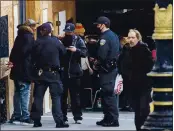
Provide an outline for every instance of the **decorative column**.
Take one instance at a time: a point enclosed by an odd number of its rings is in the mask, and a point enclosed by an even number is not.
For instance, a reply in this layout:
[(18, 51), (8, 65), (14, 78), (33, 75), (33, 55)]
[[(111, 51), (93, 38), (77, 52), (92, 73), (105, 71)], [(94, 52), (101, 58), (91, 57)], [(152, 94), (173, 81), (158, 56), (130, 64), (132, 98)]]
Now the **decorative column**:
[(155, 28), (153, 36), (152, 36), (156, 43), (157, 51), (157, 59), (153, 68), (151, 72), (147, 75), (152, 79), (153, 83), (153, 95), (152, 97), (154, 106), (154, 110), (153, 112), (149, 114), (146, 121), (142, 127), (145, 131), (173, 131), (173, 78), (173, 46), (172, 41), (173, 43), (172, 28), (172, 1), (170, 0), (157, 0), (157, 2), (154, 9), (155, 13)]

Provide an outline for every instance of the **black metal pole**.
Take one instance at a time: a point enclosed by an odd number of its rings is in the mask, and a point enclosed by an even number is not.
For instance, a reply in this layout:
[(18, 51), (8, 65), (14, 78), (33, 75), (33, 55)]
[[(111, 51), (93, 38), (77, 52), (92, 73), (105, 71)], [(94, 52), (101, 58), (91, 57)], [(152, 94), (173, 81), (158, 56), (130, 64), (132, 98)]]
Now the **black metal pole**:
[(155, 13), (155, 28), (153, 36), (152, 36), (156, 43), (157, 51), (157, 60), (152, 71), (147, 75), (152, 79), (153, 83), (153, 96), (152, 96), (154, 107), (154, 112), (150, 113), (146, 121), (142, 127), (143, 130), (148, 131), (173, 131), (173, 78), (173, 51), (172, 20), (172, 10), (173, 6), (172, 4), (172, 0), (156, 0), (156, 4), (154, 9)]

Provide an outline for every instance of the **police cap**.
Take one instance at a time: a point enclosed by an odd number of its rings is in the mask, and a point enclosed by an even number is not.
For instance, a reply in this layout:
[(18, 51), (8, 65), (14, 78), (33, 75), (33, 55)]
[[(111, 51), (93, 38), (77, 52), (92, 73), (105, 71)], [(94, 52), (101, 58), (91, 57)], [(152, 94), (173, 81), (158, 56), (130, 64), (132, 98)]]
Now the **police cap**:
[(104, 24), (108, 26), (110, 26), (110, 22), (109, 18), (105, 17), (106, 16), (101, 16), (101, 18), (100, 16), (94, 24)]
[(42, 29), (40, 30), (47, 30), (48, 33), (51, 33), (52, 30), (50, 24), (48, 23), (43, 23), (40, 28)]

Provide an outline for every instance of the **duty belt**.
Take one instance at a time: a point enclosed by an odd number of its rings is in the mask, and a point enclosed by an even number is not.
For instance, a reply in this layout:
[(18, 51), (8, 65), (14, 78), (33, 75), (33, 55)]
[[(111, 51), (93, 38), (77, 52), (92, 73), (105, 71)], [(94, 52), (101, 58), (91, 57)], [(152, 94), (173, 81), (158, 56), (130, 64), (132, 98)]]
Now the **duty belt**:
[(109, 72), (115, 69), (116, 69), (117, 65), (117, 62), (115, 58), (114, 58), (110, 60), (108, 60), (100, 64), (101, 71), (102, 70), (105, 72)]
[(36, 66), (34, 67), (38, 70), (48, 71), (53, 72), (51, 71), (58, 72), (62, 70), (62, 68), (58, 67), (36, 67)]
[(41, 74), (45, 71), (47, 71), (53, 73), (53, 74), (58, 73), (60, 72), (60, 68), (55, 68), (47, 67), (49, 68), (45, 67), (43, 68), (38, 68), (38, 75), (41, 76)]

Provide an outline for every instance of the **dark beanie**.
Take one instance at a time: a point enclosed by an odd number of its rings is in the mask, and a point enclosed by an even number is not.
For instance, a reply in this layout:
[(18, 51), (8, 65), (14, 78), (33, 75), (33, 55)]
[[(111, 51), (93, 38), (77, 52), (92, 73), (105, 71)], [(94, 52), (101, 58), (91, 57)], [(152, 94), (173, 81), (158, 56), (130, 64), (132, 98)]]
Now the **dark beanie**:
[(43, 23), (41, 26), (41, 30), (47, 30), (49, 34), (50, 33), (52, 32), (52, 31), (51, 27), (49, 23)]

